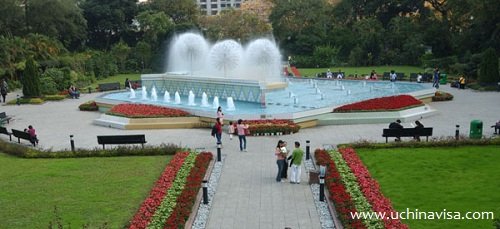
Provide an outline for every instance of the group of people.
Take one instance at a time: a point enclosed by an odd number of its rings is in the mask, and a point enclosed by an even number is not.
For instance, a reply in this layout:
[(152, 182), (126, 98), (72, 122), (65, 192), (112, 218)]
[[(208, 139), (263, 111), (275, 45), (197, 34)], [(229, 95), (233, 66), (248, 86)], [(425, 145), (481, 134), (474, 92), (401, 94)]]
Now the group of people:
[[(338, 79), (343, 79), (344, 77), (344, 76), (341, 71), (341, 69), (339, 69), (339, 70), (336, 77)], [(333, 78), (333, 74), (330, 70), (329, 68), (326, 74), (326, 78)]]
[[(294, 149), (290, 156), (287, 147), (287, 141), (279, 140), (275, 149), (276, 161), (278, 168), (278, 170), (276, 178), (276, 182), (286, 182), (288, 173), (288, 167), (291, 167), (290, 183), (295, 184), (300, 184), (301, 178), (300, 180), (301, 172), (301, 165), (303, 160), (304, 152), (300, 147), (300, 142), (296, 141), (294, 144)], [(287, 161), (290, 161), (289, 165)]]
[[(402, 129), (404, 128), (401, 123), (401, 121), (402, 120), (398, 119), (396, 121), (389, 124), (389, 129)], [(424, 125), (418, 120), (416, 120), (415, 123), (415, 129), (423, 129), (424, 127)], [(420, 137), (419, 135), (415, 135), (414, 138), (416, 141), (420, 141)], [(400, 137), (396, 137), (395, 141), (401, 141), (401, 139)]]
[[(237, 135), (239, 140), (239, 147), (241, 152), (247, 152), (247, 147), (246, 135), (248, 131), (249, 125), (245, 123), (242, 119), (239, 119), (235, 124), (231, 121), (229, 122), (228, 133), (231, 141), (233, 139), (233, 135)], [(224, 114), (221, 107), (219, 105), (217, 112), (216, 122), (212, 128), (212, 136), (216, 138), (216, 142), (217, 146), (222, 146), (222, 136), (223, 130), (222, 130), (224, 123), (223, 118), (224, 120)]]

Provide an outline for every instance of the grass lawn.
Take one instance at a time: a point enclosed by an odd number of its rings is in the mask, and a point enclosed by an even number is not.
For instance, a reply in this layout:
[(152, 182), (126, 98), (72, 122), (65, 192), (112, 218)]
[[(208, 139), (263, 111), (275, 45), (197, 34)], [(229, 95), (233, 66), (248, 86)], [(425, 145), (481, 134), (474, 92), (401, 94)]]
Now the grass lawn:
[[(142, 74), (136, 73), (132, 74), (119, 74), (102, 79), (97, 80), (96, 82), (86, 87), (91, 87), (93, 91), (100, 83), (110, 83), (119, 82), (121, 85), (122, 90), (124, 87), (124, 83), (127, 77), (130, 80), (140, 80), (140, 75)], [(83, 91), (86, 92), (88, 91)]]
[[(463, 215), (467, 212), (482, 211), (493, 212), (496, 219), (500, 217), (500, 146), (465, 146), (456, 148), (410, 148), (388, 149), (357, 149), (358, 153), (372, 175), (380, 184), (382, 191), (386, 197), (390, 198), (396, 210), (400, 212), (417, 209), (421, 212), (435, 211), (440, 212), (444, 209), (448, 212), (459, 212)], [(412, 228), (493, 228), (493, 219), (483, 220), (417, 220), (402, 220)]]
[[(372, 66), (370, 67), (333, 67), (329, 69), (333, 72), (338, 72), (339, 69), (346, 73), (347, 76), (352, 74), (353, 75), (358, 74), (358, 78), (359, 77), (370, 74), (372, 70), (376, 71), (380, 79), (384, 72), (389, 72), (394, 69), (397, 72), (401, 72), (405, 73), (405, 78), (409, 78), (410, 73), (416, 73), (420, 72), (424, 73), (424, 68), (420, 67), (412, 66)], [(316, 73), (327, 72), (328, 68), (300, 68), (299, 71), (303, 76), (315, 76)]]
[(47, 228), (50, 220), (55, 221), (54, 206), (57, 206), (59, 215), (66, 228), (70, 222), (72, 228), (81, 228), (85, 224), (89, 224), (89, 228), (97, 228), (107, 222), (110, 228), (122, 228), (132, 217), (171, 158), (170, 156), (127, 157), (58, 159), (23, 159), (0, 153), (0, 228)]

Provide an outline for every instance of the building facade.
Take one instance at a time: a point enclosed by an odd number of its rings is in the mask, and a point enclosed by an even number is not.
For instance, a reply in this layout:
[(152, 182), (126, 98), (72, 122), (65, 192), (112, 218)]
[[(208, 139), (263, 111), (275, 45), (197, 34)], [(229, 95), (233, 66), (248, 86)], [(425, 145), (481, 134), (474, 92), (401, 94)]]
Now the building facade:
[(240, 8), (241, 4), (244, 0), (197, 0), (197, 3), (201, 10), (203, 14), (210, 15), (216, 15), (223, 10), (231, 8)]

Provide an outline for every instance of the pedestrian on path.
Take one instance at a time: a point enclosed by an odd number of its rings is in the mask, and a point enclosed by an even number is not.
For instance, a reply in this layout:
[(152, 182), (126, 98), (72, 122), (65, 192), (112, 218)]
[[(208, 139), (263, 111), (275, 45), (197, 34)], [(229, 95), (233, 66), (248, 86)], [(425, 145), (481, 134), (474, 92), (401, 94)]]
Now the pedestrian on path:
[(233, 122), (231, 121), (229, 121), (228, 133), (231, 141), (233, 137), (233, 136), (235, 132), (235, 126)]
[(216, 122), (214, 126), (215, 131), (216, 143), (217, 145), (221, 145), (222, 143), (221, 139), (222, 137), (222, 124), (219, 118), (218, 119), (217, 117)]
[(224, 113), (223, 114), (222, 109), (220, 105), (217, 109), (216, 116), (220, 121), (222, 123), (223, 123)]
[(300, 147), (300, 142), (296, 141), (295, 144), (295, 148), (292, 154), (291, 165), (292, 163), (292, 169), (290, 182), (293, 184), (300, 184), (301, 169), (301, 165), (304, 153), (302, 149)]
[[(278, 182), (285, 182), (283, 181), (282, 180), (282, 172), (284, 167), (286, 167), (286, 161), (285, 163), (286, 153), (286, 149), (287, 148), (283, 147), (284, 143), (282, 140), (279, 140), (275, 150), (276, 159), (277, 167), (278, 165), (278, 170), (276, 178), (277, 183)], [(283, 148), (285, 149), (285, 153), (283, 153)]]
[(246, 147), (246, 131), (248, 128), (249, 127), (248, 124), (244, 124), (242, 120), (243, 119), (239, 119), (237, 123), (237, 132), (239, 140), (240, 147), (240, 151), (244, 151), (247, 152)]
[(7, 102), (6, 101), (6, 97), (8, 92), (8, 85), (5, 79), (3, 79), (1, 83), (0, 81), (0, 89), (1, 95), (3, 99), (3, 103)]
[(285, 141), (284, 140), (282, 146), (281, 150), (284, 155), (285, 161), (285, 165), (281, 174), (281, 178), (285, 180), (286, 181), (288, 177), (287, 178), (288, 170), (288, 165), (287, 160), (289, 160), (291, 159), (291, 155), (288, 159), (287, 157), (288, 155), (287, 142)]

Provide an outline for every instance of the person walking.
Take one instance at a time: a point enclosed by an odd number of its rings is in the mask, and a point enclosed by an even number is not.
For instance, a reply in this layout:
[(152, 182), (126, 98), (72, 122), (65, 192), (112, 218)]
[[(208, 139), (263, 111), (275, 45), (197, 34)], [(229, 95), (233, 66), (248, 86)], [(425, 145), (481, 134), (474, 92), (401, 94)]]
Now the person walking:
[(7, 102), (6, 101), (6, 97), (8, 92), (8, 85), (5, 79), (4, 78), (0, 84), (0, 93), (3, 99), (3, 103)]
[[(275, 150), (276, 159), (277, 167), (278, 165), (278, 170), (276, 178), (277, 183), (278, 182), (284, 182), (282, 179), (282, 172), (284, 168), (285, 166), (286, 168), (286, 161), (285, 159), (286, 157), (282, 150), (284, 142), (281, 140), (279, 140)], [(286, 148), (285, 149), (286, 151)]]
[(215, 127), (214, 125), (215, 130), (216, 144), (218, 145), (222, 145), (222, 140), (221, 142), (222, 134), (222, 123), (221, 123), (219, 118), (217, 118), (216, 120)]
[(246, 147), (246, 131), (248, 128), (249, 127), (248, 124), (244, 124), (241, 118), (237, 122), (237, 124), (236, 128), (239, 140), (240, 150), (240, 151), (244, 151), (247, 152)]
[(438, 68), (436, 67), (434, 71), (433, 86), (434, 87), (438, 89), (439, 87), (439, 78), (440, 72)]
[(233, 136), (235, 132), (235, 126), (233, 122), (231, 121), (229, 121), (228, 133), (231, 141), (233, 137)]
[(292, 169), (291, 174), (290, 183), (295, 184), (300, 184), (301, 178), (300, 180), (301, 172), (301, 165), (304, 153), (302, 149), (300, 147), (300, 142), (296, 141), (295, 144), (295, 149), (293, 150), (291, 162), (292, 166), (291, 165)]

